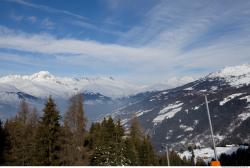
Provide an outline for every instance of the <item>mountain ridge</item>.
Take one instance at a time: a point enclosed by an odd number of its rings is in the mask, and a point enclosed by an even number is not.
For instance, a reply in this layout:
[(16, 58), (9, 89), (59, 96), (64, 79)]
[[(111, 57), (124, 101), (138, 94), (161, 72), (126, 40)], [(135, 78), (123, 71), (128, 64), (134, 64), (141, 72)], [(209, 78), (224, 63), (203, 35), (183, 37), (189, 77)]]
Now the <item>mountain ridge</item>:
[(142, 100), (126, 106), (116, 111), (112, 114), (112, 117), (121, 119), (124, 126), (129, 125), (129, 120), (134, 116), (136, 116), (147, 133), (151, 135), (153, 142), (159, 151), (161, 148), (161, 143), (170, 144), (172, 148), (181, 149), (189, 145), (198, 143), (206, 146), (210, 146), (210, 134), (206, 110), (205, 103), (204, 94), (207, 94), (210, 108), (212, 121), (214, 126), (214, 131), (217, 144), (222, 144), (227, 142), (232, 143), (240, 143), (249, 142), (250, 136), (248, 129), (250, 122), (250, 65), (243, 65), (234, 67), (227, 67), (221, 70), (208, 75), (190, 83), (171, 89), (155, 92)]

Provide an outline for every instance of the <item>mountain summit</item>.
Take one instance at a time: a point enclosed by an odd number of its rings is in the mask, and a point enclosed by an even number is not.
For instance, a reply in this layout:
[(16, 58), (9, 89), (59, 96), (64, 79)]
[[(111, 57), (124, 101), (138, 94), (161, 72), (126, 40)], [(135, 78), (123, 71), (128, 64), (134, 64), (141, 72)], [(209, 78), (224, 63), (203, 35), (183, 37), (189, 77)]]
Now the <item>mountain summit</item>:
[(14, 87), (21, 91), (34, 96), (43, 98), (49, 95), (56, 97), (68, 98), (76, 93), (87, 92), (91, 92), (100, 93), (106, 96), (114, 98), (127, 96), (138, 92), (142, 87), (132, 84), (118, 80), (108, 77), (88, 78), (77, 78), (61, 77), (57, 77), (51, 74), (47, 71), (41, 71), (30, 75), (11, 75), (5, 76), (0, 78), (0, 87), (3, 85), (9, 85)]

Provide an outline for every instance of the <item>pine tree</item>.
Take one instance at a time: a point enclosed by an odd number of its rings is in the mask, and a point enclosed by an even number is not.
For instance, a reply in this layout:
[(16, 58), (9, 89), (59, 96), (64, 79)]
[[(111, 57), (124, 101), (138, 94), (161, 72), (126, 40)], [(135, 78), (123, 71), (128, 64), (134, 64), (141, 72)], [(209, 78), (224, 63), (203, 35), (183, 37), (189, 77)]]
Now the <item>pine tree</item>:
[(21, 166), (32, 165), (33, 161), (33, 152), (34, 146), (33, 144), (34, 140), (35, 128), (30, 125), (35, 119), (34, 118), (30, 118), (30, 112), (28, 106), (28, 104), (24, 101), (26, 100), (22, 100), (19, 107), (19, 110), (16, 116), (8, 121), (5, 125), (5, 128), (7, 132), (7, 139), (9, 143), (9, 148), (7, 152), (6, 150), (6, 160), (8, 165), (19, 165)]
[(19, 106), (19, 111), (18, 111), (16, 119), (23, 125), (24, 125), (28, 122), (28, 118), (30, 111), (29, 113), (29, 108), (27, 103), (26, 103), (25, 99), (22, 99)]
[(143, 140), (144, 136), (144, 134), (142, 128), (140, 126), (139, 122), (135, 116), (131, 121), (131, 125), (129, 131), (129, 136), (133, 139), (136, 144), (137, 142), (138, 141)]
[(152, 166), (156, 164), (155, 157), (155, 155), (152, 144), (150, 143), (149, 136), (145, 136), (141, 145), (138, 153), (139, 155), (139, 161), (141, 166)]
[(86, 161), (87, 155), (86, 156), (86, 151), (84, 148), (84, 141), (86, 130), (85, 131), (86, 123), (86, 119), (84, 114), (83, 105), (83, 100), (82, 95), (78, 94), (71, 98), (70, 102), (70, 106), (65, 114), (64, 123), (64, 132), (65, 136), (64, 145), (64, 151), (62, 152), (64, 165), (84, 165)]
[(125, 150), (125, 156), (129, 161), (129, 165), (131, 166), (135, 166), (139, 165), (138, 156), (138, 152), (135, 146), (135, 144), (132, 140), (131, 138), (126, 138), (125, 142), (124, 142), (126, 147), (125, 148), (126, 152)]
[(144, 136), (143, 132), (140, 126), (139, 122), (135, 116), (131, 121), (131, 125), (129, 129), (129, 133), (125, 143), (126, 143), (126, 155), (127, 157), (130, 161), (130, 165), (135, 165), (133, 166), (140, 165), (139, 156), (139, 150), (140, 152), (142, 141), (143, 143)]
[(62, 131), (61, 132), (61, 127), (59, 123), (60, 118), (61, 118), (54, 102), (54, 101), (51, 96), (50, 96), (45, 104), (43, 111), (44, 112), (38, 125), (38, 129), (36, 137), (36, 146), (37, 150), (36, 157), (36, 163), (34, 164), (46, 166), (55, 165), (60, 165), (59, 157), (60, 153), (60, 138)]
[(102, 137), (101, 130), (101, 124), (99, 123), (92, 123), (91, 127), (90, 128), (88, 136), (89, 146), (90, 150), (92, 150), (97, 146), (99, 145), (97, 144), (101, 144)]
[(93, 124), (90, 131), (90, 137), (92, 137), (91, 133), (92, 134), (94, 130), (98, 130), (97, 137), (100, 138), (95, 140), (91, 143), (94, 148), (93, 149), (93, 153), (91, 156), (91, 165), (107, 166), (128, 165), (129, 165), (129, 161), (126, 157), (125, 155), (126, 147), (123, 138), (124, 134), (124, 130), (119, 121), (116, 124), (110, 116), (107, 121), (105, 117), (101, 124)]
[(37, 109), (34, 107), (32, 111), (32, 112), (29, 113), (27, 124), (27, 128), (29, 136), (29, 137), (25, 139), (28, 141), (29, 141), (29, 153), (30, 159), (29, 157), (30, 162), (29, 165), (34, 165), (35, 163), (35, 155), (37, 151), (36, 146), (36, 138), (37, 130), (38, 126), (39, 116), (37, 112)]
[(5, 161), (4, 154), (6, 147), (6, 133), (3, 126), (1, 119), (0, 122), (0, 166), (5, 164)]
[(121, 165), (125, 166), (126, 165), (130, 165), (130, 160), (127, 158), (125, 152), (126, 154), (126, 147), (125, 143), (123, 139), (124, 135), (124, 129), (121, 124), (120, 119), (119, 119), (115, 125), (114, 136), (115, 134), (115, 141), (113, 149), (114, 149), (115, 160), (114, 161), (115, 165)]

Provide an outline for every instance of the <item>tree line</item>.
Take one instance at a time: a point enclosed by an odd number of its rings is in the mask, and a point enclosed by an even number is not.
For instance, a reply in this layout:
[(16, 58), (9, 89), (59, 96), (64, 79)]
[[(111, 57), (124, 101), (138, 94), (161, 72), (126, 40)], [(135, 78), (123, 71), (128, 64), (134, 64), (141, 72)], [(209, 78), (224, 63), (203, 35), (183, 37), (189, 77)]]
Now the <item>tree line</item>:
[[(119, 165), (148, 166), (167, 165), (167, 159), (166, 155), (158, 155), (154, 149), (149, 136), (144, 133), (136, 118), (132, 119), (128, 130), (124, 129), (120, 120), (114, 121), (111, 117), (104, 118), (102, 122), (97, 122), (92, 124), (89, 130), (86, 129), (87, 120), (84, 113), (83, 102), (83, 97), (79, 94), (71, 98), (69, 106), (63, 117), (60, 115), (55, 102), (50, 95), (44, 106), (42, 115), (40, 116), (35, 108), (31, 110), (25, 100), (21, 101), (19, 109), (16, 116), (8, 120), (4, 123), (0, 122), (0, 165), (19, 166), (41, 165), (50, 166), (62, 165), (67, 166), (71, 165), (75, 166), (82, 165), (107, 166), (111, 165), (114, 166)], [(182, 159), (172, 150), (169, 155), (171, 165), (194, 165), (193, 160)]]

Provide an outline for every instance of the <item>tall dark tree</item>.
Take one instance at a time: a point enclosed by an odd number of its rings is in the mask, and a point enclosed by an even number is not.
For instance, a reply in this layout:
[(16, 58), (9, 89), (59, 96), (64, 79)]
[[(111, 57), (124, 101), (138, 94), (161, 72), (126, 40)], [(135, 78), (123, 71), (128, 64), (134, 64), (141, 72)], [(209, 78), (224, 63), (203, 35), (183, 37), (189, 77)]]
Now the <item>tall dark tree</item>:
[(78, 94), (71, 98), (69, 107), (65, 114), (64, 121), (64, 133), (65, 135), (63, 148), (62, 157), (64, 164), (65, 165), (86, 165), (87, 160), (87, 156), (86, 151), (84, 147), (84, 142), (86, 131), (85, 129), (86, 125), (86, 120), (83, 107), (83, 99), (82, 95)]
[(139, 154), (144, 137), (144, 134), (142, 129), (139, 123), (139, 122), (135, 116), (131, 121), (131, 125), (129, 129), (128, 137), (125, 142), (126, 146), (126, 156), (130, 161), (130, 165), (135, 165), (133, 166), (140, 165)]
[(129, 165), (131, 166), (135, 166), (139, 165), (139, 163), (138, 152), (134, 142), (133, 142), (131, 138), (126, 138), (124, 144), (125, 142), (125, 156), (129, 161)]
[(19, 165), (21, 166), (32, 165), (33, 163), (34, 139), (35, 129), (36, 128), (31, 126), (31, 122), (33, 122), (37, 119), (31, 118), (31, 113), (29, 110), (28, 104), (23, 99), (20, 103), (19, 110), (16, 116), (8, 121), (7, 123), (6, 121), (5, 127), (7, 134), (7, 139), (9, 144), (9, 148), (6, 152), (6, 160), (8, 165)]
[(138, 154), (139, 156), (139, 164), (143, 166), (152, 166), (156, 164), (156, 160), (154, 150), (152, 144), (151, 145), (149, 136), (145, 136), (143, 140), (141, 145), (140, 146)]
[(92, 123), (91, 127), (90, 127), (88, 136), (89, 146), (90, 150), (92, 150), (97, 146), (99, 145), (97, 144), (101, 144), (102, 136), (101, 128), (101, 124), (99, 123)]
[(6, 142), (6, 136), (7, 136), (1, 120), (0, 121), (0, 166), (5, 164), (4, 151), (5, 153), (6, 145), (7, 145)]
[(60, 165), (60, 159), (59, 159), (61, 147), (60, 149), (60, 139), (62, 132), (62, 130), (59, 122), (61, 117), (60, 116), (55, 104), (54, 101), (51, 96), (50, 96), (45, 104), (43, 111), (44, 112), (42, 118), (41, 116), (41, 121), (39, 121), (37, 133), (36, 138), (36, 146), (37, 150), (36, 157), (36, 165), (42, 165), (46, 166), (55, 165)]

